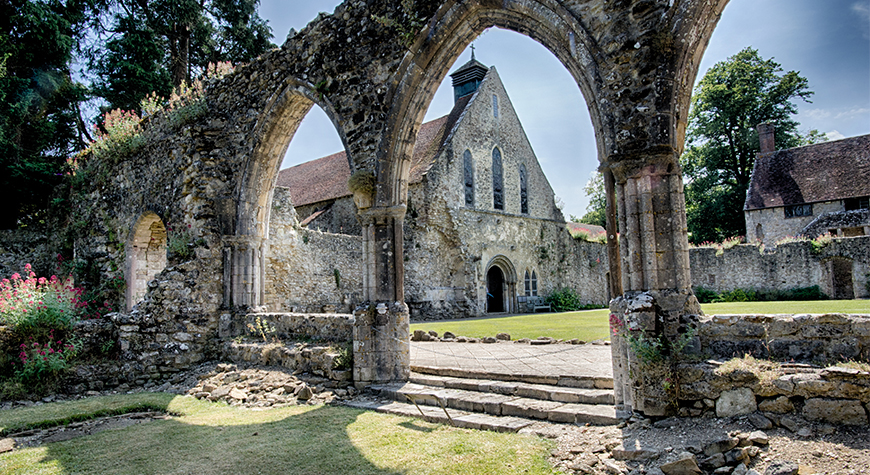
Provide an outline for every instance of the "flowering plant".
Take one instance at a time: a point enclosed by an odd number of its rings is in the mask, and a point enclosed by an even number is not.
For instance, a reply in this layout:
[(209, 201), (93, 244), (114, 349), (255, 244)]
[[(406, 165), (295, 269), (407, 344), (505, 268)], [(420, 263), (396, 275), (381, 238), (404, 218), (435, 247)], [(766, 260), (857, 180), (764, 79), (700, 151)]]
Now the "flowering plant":
[(67, 361), (74, 356), (77, 349), (75, 345), (71, 343), (64, 344), (61, 340), (55, 340), (53, 329), (49, 334), (49, 341), (44, 344), (33, 342), (21, 344), (19, 356), (22, 366), (16, 373), (21, 382), (29, 386), (37, 386), (55, 378), (67, 369)]
[(50, 278), (36, 277), (29, 263), (25, 267), (25, 276), (15, 273), (8, 279), (0, 280), (0, 323), (16, 327), (70, 328), (78, 320), (78, 316), (89, 304), (81, 298), (83, 290), (73, 286), (71, 277), (62, 280), (53, 274)]

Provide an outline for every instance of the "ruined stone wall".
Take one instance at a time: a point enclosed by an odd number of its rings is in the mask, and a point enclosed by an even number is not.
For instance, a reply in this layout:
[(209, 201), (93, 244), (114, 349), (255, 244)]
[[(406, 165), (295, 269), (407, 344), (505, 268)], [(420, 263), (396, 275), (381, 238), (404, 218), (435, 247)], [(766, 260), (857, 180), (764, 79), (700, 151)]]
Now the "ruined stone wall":
[(783, 290), (818, 285), (827, 295), (834, 295), (832, 277), (828, 264), (832, 258), (843, 257), (851, 262), (851, 274), (854, 296), (858, 298), (870, 298), (867, 282), (870, 278), (870, 236), (835, 238), (831, 243), (817, 251), (809, 240), (782, 244), (771, 250), (764, 250), (754, 245), (740, 245), (724, 250), (718, 256), (716, 248), (692, 248), (690, 254), (693, 286), (706, 288), (720, 293), (738, 288), (751, 289)]
[(31, 264), (34, 272), (39, 276), (49, 276), (58, 272), (57, 252), (48, 248), (49, 240), (44, 229), (40, 231), (25, 229), (18, 229), (14, 230), (0, 230), (0, 279), (9, 277), (16, 272), (24, 276), (24, 268), (26, 264)]
[[(798, 422), (792, 416), (799, 415), (812, 421), (849, 425), (867, 425), (870, 408), (870, 373), (850, 368), (833, 366), (824, 368), (827, 364), (850, 360), (867, 361), (870, 356), (870, 315), (829, 314), (825, 315), (716, 315), (701, 318), (698, 329), (701, 344), (700, 351), (708, 360), (703, 363), (682, 363), (677, 366), (676, 373), (680, 386), (674, 397), (681, 416), (697, 416), (706, 413), (722, 417), (750, 415), (753, 424), (789, 426)], [(750, 355), (756, 358), (723, 365), (728, 359)], [(772, 365), (764, 362), (768, 358), (789, 363)]]
[(307, 229), (315, 230), (335, 234), (341, 234), (361, 236), (362, 232), (361, 227), (357, 218), (357, 209), (351, 196), (347, 196), (326, 202), (322, 202), (308, 205), (296, 206), (296, 211), (299, 217), (299, 221), (302, 222), (312, 214), (321, 209), (328, 207), (326, 211), (306, 224)]
[(265, 305), (271, 311), (283, 312), (332, 313), (337, 312), (350, 313), (355, 305), (362, 301), (362, 237), (327, 233), (305, 229), (298, 226), (288, 190), (284, 188), (275, 188), (269, 233), (268, 251), (266, 255)]

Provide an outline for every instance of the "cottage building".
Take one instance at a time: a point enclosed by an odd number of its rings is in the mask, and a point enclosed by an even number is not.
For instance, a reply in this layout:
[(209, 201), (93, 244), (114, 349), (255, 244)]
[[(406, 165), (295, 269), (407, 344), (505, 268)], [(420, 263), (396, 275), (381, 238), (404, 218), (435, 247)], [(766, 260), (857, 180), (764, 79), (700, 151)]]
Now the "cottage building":
[[(572, 238), (548, 181), (541, 168), (495, 67), (488, 68), (473, 58), (452, 74), (455, 103), (449, 115), (421, 124), (408, 173), (408, 210), (404, 221), (405, 297), (413, 318), (456, 318), (494, 313), (527, 311), (529, 302), (564, 286), (576, 290), (586, 303), (605, 304), (608, 300), (606, 281), (606, 253), (603, 246)], [(301, 225), (311, 230), (348, 235), (362, 234), (347, 182), (350, 172), (344, 151), (280, 171), (276, 185), (288, 188)]]
[(843, 237), (870, 235), (870, 214), (868, 202), (870, 195), (870, 135), (861, 136), (778, 151), (774, 150), (773, 126), (763, 124), (758, 127), (761, 151), (755, 163), (744, 207), (747, 238), (769, 244), (789, 236), (803, 236), (813, 238), (825, 233)]

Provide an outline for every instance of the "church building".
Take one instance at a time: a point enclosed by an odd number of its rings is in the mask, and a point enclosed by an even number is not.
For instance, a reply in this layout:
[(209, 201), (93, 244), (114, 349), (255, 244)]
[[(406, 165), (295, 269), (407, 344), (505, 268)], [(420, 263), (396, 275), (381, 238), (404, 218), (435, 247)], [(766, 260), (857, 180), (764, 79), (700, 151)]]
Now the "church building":
[[(408, 176), (409, 189), (405, 225), (405, 298), (413, 318), (439, 319), (478, 316), (489, 313), (517, 313), (531, 310), (530, 303), (562, 287), (573, 288), (585, 303), (607, 304), (606, 278), (607, 267), (605, 246), (572, 238), (560, 209), (556, 206), (554, 193), (542, 170), (495, 67), (488, 68), (473, 58), (451, 75), (455, 102), (450, 114), (420, 125)], [(362, 234), (347, 181), (350, 175), (347, 156), (342, 152), (280, 171), (277, 185), (288, 189), (301, 226), (330, 233), (357, 235)]]

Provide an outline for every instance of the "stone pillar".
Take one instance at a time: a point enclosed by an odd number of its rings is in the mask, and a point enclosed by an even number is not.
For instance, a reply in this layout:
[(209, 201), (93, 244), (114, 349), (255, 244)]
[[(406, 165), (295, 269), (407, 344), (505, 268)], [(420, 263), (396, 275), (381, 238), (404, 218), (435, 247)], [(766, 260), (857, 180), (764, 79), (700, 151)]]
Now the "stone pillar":
[(409, 334), (409, 311), (404, 302), (403, 281), (404, 277), (403, 238), (403, 223), (406, 207), (401, 205), (393, 207), (377, 207), (360, 210), (359, 216), (363, 231), (364, 272), (363, 281), (364, 291), (367, 301), (356, 309), (353, 334), (354, 346), (354, 382), (361, 388), (372, 383), (408, 380), (410, 371)]
[(667, 395), (661, 389), (662, 381), (643, 377), (651, 369), (631, 351), (631, 346), (625, 336), (631, 335), (635, 341), (641, 338), (651, 341), (655, 339), (662, 343), (662, 352), (665, 360), (669, 360), (670, 343), (674, 342), (694, 324), (701, 313), (700, 307), (691, 290), (691, 284), (683, 185), (675, 157), (666, 155), (653, 157), (645, 161), (650, 164), (640, 168), (620, 169), (618, 163), (612, 168), (616, 183), (622, 267), (622, 286), (625, 294), (611, 301), (613, 344), (614, 383), (617, 406), (626, 411), (636, 410), (650, 416), (666, 415), (670, 410)]
[(225, 236), (221, 239), (223, 243), (224, 295), (224, 306), (228, 308), (236, 308), (251, 309), (261, 306), (264, 301), (265, 261), (265, 251), (266, 241), (262, 237), (252, 236)]

